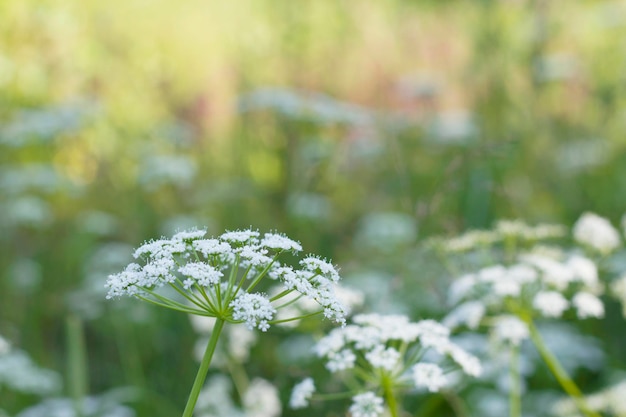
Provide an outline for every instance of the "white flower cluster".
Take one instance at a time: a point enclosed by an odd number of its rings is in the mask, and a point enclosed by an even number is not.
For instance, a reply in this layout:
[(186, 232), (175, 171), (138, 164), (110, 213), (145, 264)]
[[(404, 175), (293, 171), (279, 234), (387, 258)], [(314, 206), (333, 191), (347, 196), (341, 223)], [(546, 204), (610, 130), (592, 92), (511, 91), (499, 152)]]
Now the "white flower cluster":
[[(314, 347), (316, 354), (326, 360), (326, 368), (332, 373), (353, 371), (355, 378), (363, 378), (363, 383), (366, 389), (376, 389), (377, 385), (372, 385), (373, 381), (381, 382), (380, 378), (391, 378), (397, 386), (411, 386), (415, 388), (424, 388), (432, 392), (438, 391), (449, 382), (444, 373), (444, 364), (447, 370), (460, 368), (464, 373), (476, 377), (482, 372), (479, 360), (449, 340), (449, 329), (433, 320), (424, 320), (412, 323), (406, 316), (399, 315), (362, 314), (354, 316), (353, 323), (341, 328), (334, 329), (319, 341)], [(292, 394), (291, 401), (292, 406), (305, 407), (314, 389), (312, 381), (297, 385)], [(357, 401), (355, 396), (353, 406), (360, 414), (350, 410), (354, 415), (370, 415), (362, 410), (379, 408), (372, 405), (379, 403), (369, 393), (367, 397), (358, 397), (365, 402)], [(428, 350), (432, 363), (423, 363), (419, 361)], [(365, 407), (360, 406), (366, 403), (371, 406)], [(381, 411), (371, 415), (379, 415)]]
[[(598, 267), (593, 260), (581, 254), (581, 250), (569, 251), (545, 246), (535, 245), (530, 252), (514, 254), (513, 265), (498, 264), (485, 267), (474, 273), (464, 274), (451, 283), (448, 294), (449, 303), (455, 307), (443, 321), (450, 328), (465, 326), (474, 330), (484, 322), (483, 318), (488, 315), (496, 318), (491, 322), (494, 339), (517, 345), (530, 334), (526, 324), (515, 317), (523, 311), (548, 318), (560, 318), (571, 308), (579, 319), (604, 317), (604, 305), (599, 297), (605, 290), (599, 278)], [(574, 240), (602, 254), (606, 254), (614, 250), (621, 244), (619, 234), (607, 220), (591, 213), (585, 213), (577, 222), (573, 229)], [(557, 236), (560, 230), (555, 226), (539, 226), (533, 230), (515, 222), (502, 222), (497, 225), (501, 234), (511, 234), (541, 237)], [(619, 292), (619, 280), (612, 287), (614, 294)]]
[(200, 393), (194, 414), (194, 416), (205, 417), (225, 416), (234, 417), (278, 417), (283, 412), (278, 389), (269, 381), (259, 378), (253, 379), (241, 397), (241, 405), (236, 405), (232, 398), (233, 388), (230, 378), (222, 374), (217, 374), (209, 378), (205, 386)]
[(573, 235), (575, 240), (592, 248), (603, 254), (606, 254), (611, 252), (621, 245), (621, 241), (618, 230), (614, 228), (610, 222), (606, 219), (593, 213), (588, 212), (583, 214), (575, 224), (573, 230)]
[[(146, 261), (143, 265), (132, 263), (121, 272), (107, 277), (108, 299), (126, 295), (133, 296), (165, 306), (190, 313), (212, 317), (222, 317), (229, 321), (244, 322), (249, 329), (256, 328), (266, 332), (281, 305), (273, 306), (278, 300), (293, 293), (309, 298), (318, 304), (318, 310), (328, 318), (343, 324), (346, 310), (336, 297), (334, 289), (340, 275), (331, 263), (313, 256), (306, 257), (300, 261), (300, 270), (281, 264), (277, 259), (280, 254), (287, 251), (295, 253), (303, 250), (299, 243), (281, 234), (267, 233), (261, 238), (259, 231), (249, 230), (228, 231), (216, 238), (205, 238), (206, 231), (194, 229), (177, 233), (170, 239), (163, 238), (146, 243), (135, 250), (134, 257)], [(264, 277), (282, 282), (282, 292), (271, 299), (262, 293), (253, 291)], [(189, 302), (184, 304), (166, 297), (159, 289), (170, 286)]]
[[(449, 292), (449, 301), (457, 306), (444, 321), (452, 327), (464, 324), (473, 329), (477, 327), (488, 310), (499, 310), (505, 307), (508, 299), (514, 299), (532, 308), (543, 316), (558, 318), (571, 307), (575, 309), (579, 318), (598, 317), (604, 316), (604, 307), (598, 296), (604, 289), (598, 278), (597, 267), (593, 261), (580, 255), (573, 255), (563, 261), (539, 254), (528, 254), (520, 257), (519, 262), (511, 266), (496, 265), (481, 269), (478, 273), (464, 275), (452, 283)], [(572, 297), (570, 302), (567, 297)]]

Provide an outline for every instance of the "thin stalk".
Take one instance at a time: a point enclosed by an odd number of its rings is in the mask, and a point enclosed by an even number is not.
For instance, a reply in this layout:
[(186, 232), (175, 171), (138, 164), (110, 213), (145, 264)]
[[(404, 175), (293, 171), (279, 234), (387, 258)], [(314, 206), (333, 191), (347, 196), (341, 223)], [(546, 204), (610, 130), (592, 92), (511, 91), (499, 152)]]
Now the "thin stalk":
[(222, 318), (217, 318), (209, 341), (196, 376), (185, 408), (182, 417), (192, 417), (196, 402), (197, 402), (199, 394), (207, 375), (212, 357), (214, 353), (221, 332), (225, 322)]
[(572, 398), (576, 405), (583, 414), (588, 417), (601, 417), (601, 415), (590, 408), (585, 399), (581, 391), (569, 376), (558, 360), (545, 344), (532, 319), (527, 319), (526, 322), (529, 328), (531, 337), (540, 354), (552, 373), (566, 393)]
[(397, 401), (394, 393), (391, 379), (388, 375), (384, 375), (382, 381), (384, 395), (388, 408), (389, 408), (391, 417), (399, 417), (398, 406)]
[(75, 412), (78, 417), (82, 417), (85, 415), (84, 410), (84, 399), (86, 396), (88, 388), (87, 375), (87, 365), (86, 350), (82, 323), (78, 317), (71, 315), (66, 320), (68, 352), (68, 377), (70, 396), (73, 402)]
[(520, 346), (518, 345), (511, 346), (510, 369), (510, 390), (509, 394), (510, 413), (510, 417), (522, 417), (521, 394), (521, 386), (520, 363)]

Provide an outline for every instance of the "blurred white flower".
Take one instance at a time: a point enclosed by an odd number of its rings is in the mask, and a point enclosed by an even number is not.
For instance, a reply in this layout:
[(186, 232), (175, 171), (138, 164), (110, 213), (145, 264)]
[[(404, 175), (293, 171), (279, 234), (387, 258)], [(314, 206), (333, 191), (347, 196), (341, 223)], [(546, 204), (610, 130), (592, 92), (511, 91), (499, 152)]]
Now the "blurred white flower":
[(299, 383), (295, 385), (291, 394), (289, 403), (291, 408), (296, 409), (305, 408), (309, 405), (309, 401), (315, 391), (315, 387), (313, 379), (309, 377), (305, 379)]
[(564, 311), (569, 307), (569, 303), (561, 293), (554, 291), (543, 291), (536, 294), (533, 300), (533, 307), (537, 309), (543, 316), (557, 318), (561, 317)]
[(573, 298), (572, 303), (576, 309), (578, 318), (582, 319), (590, 317), (599, 318), (604, 317), (604, 306), (602, 302), (599, 298), (592, 294), (587, 292), (578, 292)]
[(443, 371), (439, 365), (428, 363), (419, 363), (411, 368), (414, 385), (419, 388), (423, 387), (427, 388), (431, 392), (438, 392), (447, 382)]
[(352, 397), (352, 404), (349, 409), (352, 417), (380, 417), (384, 411), (382, 398), (377, 396), (372, 392), (366, 392)]
[(498, 341), (507, 342), (515, 346), (519, 346), (523, 340), (527, 339), (530, 333), (527, 325), (517, 317), (510, 315), (503, 315), (495, 318), (495, 321), (492, 334)]
[(268, 381), (260, 378), (254, 378), (242, 398), (242, 404), (247, 417), (277, 417), (281, 415), (282, 409), (278, 389)]
[(469, 301), (455, 307), (443, 320), (443, 324), (452, 329), (454, 329), (462, 325), (464, 325), (473, 330), (478, 327), (486, 312), (486, 306), (480, 301)]
[(573, 235), (575, 240), (579, 242), (595, 249), (604, 254), (610, 253), (622, 244), (621, 243), (618, 231), (614, 228), (608, 220), (593, 213), (587, 212), (582, 215), (575, 224), (573, 228)]

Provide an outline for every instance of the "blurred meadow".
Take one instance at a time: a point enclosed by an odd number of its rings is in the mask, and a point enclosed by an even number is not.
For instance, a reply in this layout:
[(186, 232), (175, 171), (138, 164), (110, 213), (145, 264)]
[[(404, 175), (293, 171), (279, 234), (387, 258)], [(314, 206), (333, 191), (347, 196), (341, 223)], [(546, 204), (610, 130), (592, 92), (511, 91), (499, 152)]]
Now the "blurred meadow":
[[(106, 300), (105, 280), (132, 261), (133, 248), (150, 239), (192, 227), (206, 228), (209, 236), (250, 226), (263, 232), (278, 230), (301, 242), (306, 251), (328, 257), (339, 267), (346, 287), (361, 292), (360, 311), (406, 314), (414, 319), (447, 315), (446, 291), (452, 276), (425, 247), (432, 237), (451, 237), (469, 230), (492, 228), (499, 219), (521, 219), (530, 224), (555, 223), (570, 227), (583, 212), (593, 211), (619, 225), (626, 208), (626, 7), (623, 1), (472, 0), (289, 1), (137, 0), (0, 0), (0, 334), (11, 346), (0, 345), (0, 416), (33, 417), (77, 416), (162, 417), (179, 416), (198, 366), (193, 354), (199, 334), (187, 317), (132, 300)], [(312, 335), (320, 338), (332, 323), (301, 323), (297, 329), (272, 329), (230, 373), (249, 383), (258, 377), (270, 381), (278, 388), (284, 416), (346, 415), (323, 404), (311, 412), (288, 409), (290, 386), (308, 374), (323, 373), (323, 367), (309, 353)], [(585, 392), (593, 392), (625, 376), (614, 370), (626, 369), (626, 334), (620, 305), (606, 301), (607, 317), (599, 324), (572, 322), (549, 334), (575, 332), (572, 369)], [(484, 380), (481, 387), (415, 402), (409, 411), (420, 416), (500, 416), (498, 388)], [(542, 406), (559, 388), (541, 366), (528, 379), (537, 396), (529, 396), (529, 417), (555, 415)], [(72, 413), (72, 400), (89, 395), (81, 410)], [(232, 404), (242, 404), (243, 394), (232, 392)], [(624, 253), (610, 265), (626, 266)]]

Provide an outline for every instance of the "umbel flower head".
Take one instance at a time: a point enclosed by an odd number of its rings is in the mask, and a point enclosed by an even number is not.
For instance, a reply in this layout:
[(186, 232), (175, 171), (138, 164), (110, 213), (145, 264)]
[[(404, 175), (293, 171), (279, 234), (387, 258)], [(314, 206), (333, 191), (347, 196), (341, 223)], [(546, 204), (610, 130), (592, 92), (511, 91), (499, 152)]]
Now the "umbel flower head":
[[(388, 399), (399, 393), (421, 390), (436, 392), (452, 383), (447, 373), (459, 370), (466, 374), (475, 377), (481, 373), (481, 365), (477, 358), (468, 353), (449, 339), (449, 329), (433, 320), (424, 320), (413, 323), (404, 315), (361, 314), (353, 317), (353, 323), (341, 328), (334, 329), (327, 335), (318, 341), (314, 348), (318, 356), (324, 359), (326, 368), (345, 382), (351, 389), (346, 395), (352, 397), (352, 405), (349, 410), (353, 416), (382, 416), (385, 406), (394, 407), (382, 398)], [(311, 377), (294, 386), (290, 402), (292, 408), (305, 408), (311, 399), (315, 399), (315, 386)]]
[[(193, 230), (178, 232), (170, 239), (163, 238), (147, 242), (135, 250), (134, 255), (142, 263), (131, 263), (122, 272), (109, 276), (105, 286), (109, 289), (107, 299), (130, 296), (164, 307), (191, 314), (219, 318), (232, 323), (244, 323), (250, 329), (265, 331), (274, 323), (299, 319), (303, 317), (276, 318), (276, 312), (285, 305), (283, 297), (295, 295), (315, 301), (320, 308), (308, 315), (321, 314), (338, 323), (345, 324), (345, 310), (334, 294), (333, 285), (339, 281), (339, 274), (332, 264), (318, 257), (308, 256), (300, 260), (300, 269), (281, 264), (278, 259), (285, 252), (299, 253), (302, 249), (301, 244), (278, 233), (265, 233), (263, 237), (255, 230), (228, 231), (216, 238), (205, 238), (206, 230)], [(272, 297), (258, 291), (264, 278), (282, 284), (282, 291)]]

